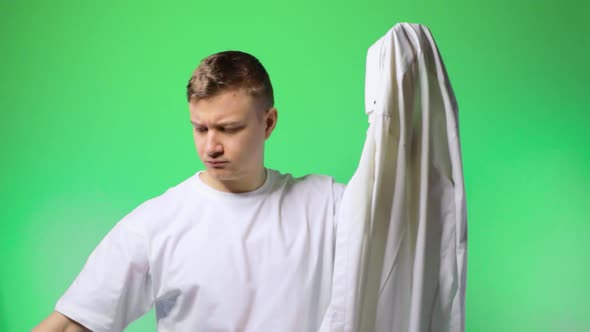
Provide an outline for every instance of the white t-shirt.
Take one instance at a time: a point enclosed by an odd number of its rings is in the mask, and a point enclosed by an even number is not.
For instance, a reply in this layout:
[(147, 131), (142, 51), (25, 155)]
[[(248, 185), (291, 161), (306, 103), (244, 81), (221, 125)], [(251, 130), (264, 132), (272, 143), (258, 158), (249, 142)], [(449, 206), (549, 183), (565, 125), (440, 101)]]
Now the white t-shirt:
[(55, 305), (56, 310), (94, 331), (120, 331), (155, 306), (158, 331), (220, 332), (225, 331), (317, 331), (330, 299), (337, 209), (345, 186), (328, 176), (310, 175), (299, 178), (268, 169), (265, 183), (254, 191), (236, 194), (218, 191), (203, 183), (198, 172), (159, 196), (144, 202), (118, 222), (93, 251), (77, 278)]

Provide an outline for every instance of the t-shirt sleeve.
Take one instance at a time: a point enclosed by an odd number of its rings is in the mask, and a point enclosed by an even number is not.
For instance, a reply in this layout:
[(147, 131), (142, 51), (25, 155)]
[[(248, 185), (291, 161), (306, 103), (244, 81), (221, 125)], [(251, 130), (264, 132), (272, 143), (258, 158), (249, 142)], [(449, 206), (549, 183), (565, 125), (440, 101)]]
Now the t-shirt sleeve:
[(128, 224), (130, 214), (117, 223), (92, 252), (81, 271), (67, 290), (55, 305), (55, 310), (72, 319), (89, 329), (96, 332), (109, 331), (122, 331), (130, 323), (149, 311), (153, 304), (153, 294), (148, 259), (149, 246), (146, 236), (131, 228)]

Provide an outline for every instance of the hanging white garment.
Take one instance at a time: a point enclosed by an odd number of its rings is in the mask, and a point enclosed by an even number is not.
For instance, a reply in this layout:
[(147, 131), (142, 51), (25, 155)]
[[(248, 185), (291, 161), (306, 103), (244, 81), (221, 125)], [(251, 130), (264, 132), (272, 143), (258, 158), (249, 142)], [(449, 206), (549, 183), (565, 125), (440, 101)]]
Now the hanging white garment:
[(340, 205), (331, 300), (319, 331), (324, 332), (363, 332), (380, 331), (408, 332), (441, 331), (464, 332), (467, 243), (466, 207), (458, 128), (457, 105), (444, 65), (429, 29), (420, 24), (398, 23), (368, 49), (366, 69), (365, 104), (369, 127), (359, 166), (346, 188)]

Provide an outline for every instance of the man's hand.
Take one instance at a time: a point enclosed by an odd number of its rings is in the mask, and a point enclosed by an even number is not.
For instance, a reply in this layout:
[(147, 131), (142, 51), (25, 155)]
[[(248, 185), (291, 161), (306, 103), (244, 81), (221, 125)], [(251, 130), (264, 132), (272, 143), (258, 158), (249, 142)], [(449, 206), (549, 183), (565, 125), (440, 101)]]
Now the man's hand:
[(88, 329), (60, 313), (55, 311), (44, 320), (36, 327), (31, 332), (86, 332), (90, 331)]

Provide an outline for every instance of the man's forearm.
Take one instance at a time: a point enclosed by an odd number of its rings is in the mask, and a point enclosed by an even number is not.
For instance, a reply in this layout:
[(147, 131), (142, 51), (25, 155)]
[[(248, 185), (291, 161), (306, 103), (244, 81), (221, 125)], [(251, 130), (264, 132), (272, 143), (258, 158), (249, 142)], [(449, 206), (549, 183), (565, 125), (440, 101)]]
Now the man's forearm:
[(74, 321), (69, 318), (58, 312), (55, 311), (50, 315), (31, 331), (33, 332), (86, 332), (90, 331), (83, 326)]

